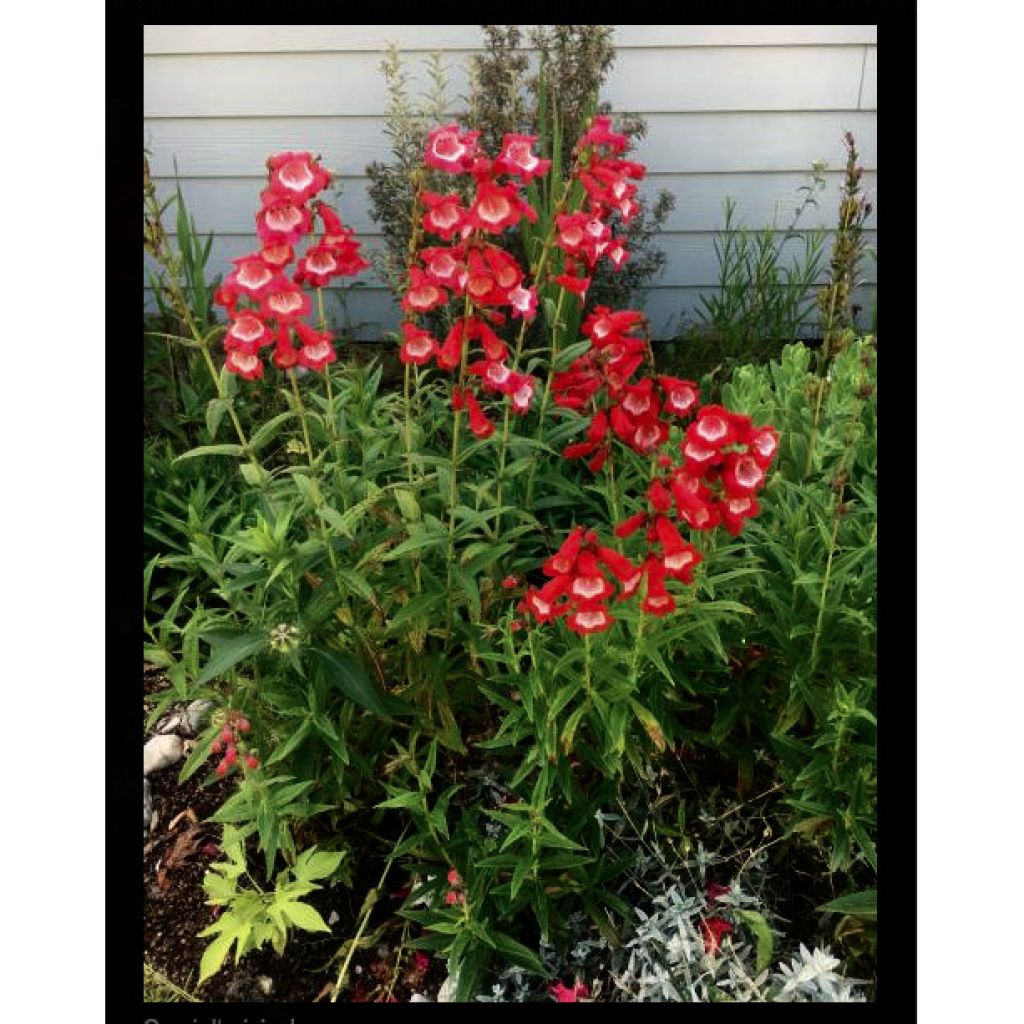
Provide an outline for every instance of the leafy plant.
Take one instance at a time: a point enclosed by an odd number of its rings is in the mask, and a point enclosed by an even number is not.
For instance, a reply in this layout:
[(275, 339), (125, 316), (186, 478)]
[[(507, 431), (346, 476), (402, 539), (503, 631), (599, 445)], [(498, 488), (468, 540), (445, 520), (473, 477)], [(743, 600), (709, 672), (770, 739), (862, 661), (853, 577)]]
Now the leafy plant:
[[(228, 859), (214, 864), (204, 877), (203, 886), (209, 898), (206, 903), (216, 908), (222, 908), (215, 922), (200, 932), (200, 937), (216, 936), (203, 953), (200, 968), (200, 984), (220, 970), (234, 946), (236, 964), (247, 953), (269, 943), (279, 955), (283, 953), (291, 930), (331, 932), (318, 911), (300, 898), (320, 888), (316, 880), (330, 877), (338, 869), (344, 854), (321, 851), (311, 848), (301, 854), (292, 866), (278, 873), (272, 891), (263, 892), (248, 874), (242, 835), (226, 826), (220, 846)], [(250, 883), (252, 888), (239, 888), (243, 875)]]

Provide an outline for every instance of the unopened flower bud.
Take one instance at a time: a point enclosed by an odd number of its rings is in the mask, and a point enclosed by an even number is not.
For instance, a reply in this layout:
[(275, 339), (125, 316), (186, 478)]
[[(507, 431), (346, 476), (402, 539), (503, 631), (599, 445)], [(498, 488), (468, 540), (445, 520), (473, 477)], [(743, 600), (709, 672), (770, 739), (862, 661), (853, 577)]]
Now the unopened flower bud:
[(283, 654), (291, 653), (298, 647), (300, 633), (297, 627), (283, 623), (278, 625), (270, 632), (269, 641), (271, 647), (276, 651)]

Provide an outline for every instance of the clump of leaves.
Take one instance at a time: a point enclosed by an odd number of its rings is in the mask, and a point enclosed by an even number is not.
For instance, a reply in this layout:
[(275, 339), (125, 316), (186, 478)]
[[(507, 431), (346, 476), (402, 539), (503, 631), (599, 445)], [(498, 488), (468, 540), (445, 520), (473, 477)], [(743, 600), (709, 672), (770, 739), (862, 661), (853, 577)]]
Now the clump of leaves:
[[(298, 857), (292, 866), (277, 873), (274, 889), (268, 893), (258, 888), (248, 873), (243, 841), (238, 831), (227, 825), (220, 845), (228, 860), (214, 864), (204, 878), (203, 884), (210, 906), (223, 908), (214, 923), (199, 933), (199, 937), (216, 936), (204, 953), (200, 967), (200, 984), (220, 970), (234, 945), (236, 964), (247, 953), (269, 943), (279, 955), (285, 950), (290, 930), (330, 932), (329, 927), (315, 908), (301, 901), (302, 897), (322, 887), (314, 880), (328, 878), (337, 870), (344, 854), (307, 849)], [(251, 888), (239, 888), (243, 875), (252, 884)]]

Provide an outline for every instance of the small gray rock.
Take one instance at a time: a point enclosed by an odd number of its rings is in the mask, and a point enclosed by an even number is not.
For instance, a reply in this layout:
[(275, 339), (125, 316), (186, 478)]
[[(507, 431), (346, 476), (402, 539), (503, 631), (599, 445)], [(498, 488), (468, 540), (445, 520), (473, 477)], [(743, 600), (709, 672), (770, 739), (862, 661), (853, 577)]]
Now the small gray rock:
[(181, 716), (178, 731), (183, 735), (191, 737), (197, 735), (209, 717), (215, 705), (212, 700), (195, 700), (189, 704)]
[(259, 988), (264, 995), (270, 995), (273, 989), (274, 984), (273, 979), (268, 976), (262, 975), (257, 976), (257, 983)]
[(167, 767), (175, 763), (182, 758), (184, 751), (183, 742), (180, 736), (174, 735), (158, 735), (151, 738), (144, 746), (144, 775)]
[(151, 787), (148, 779), (144, 777), (143, 799), (144, 801), (144, 837), (148, 832), (153, 812), (153, 805)]

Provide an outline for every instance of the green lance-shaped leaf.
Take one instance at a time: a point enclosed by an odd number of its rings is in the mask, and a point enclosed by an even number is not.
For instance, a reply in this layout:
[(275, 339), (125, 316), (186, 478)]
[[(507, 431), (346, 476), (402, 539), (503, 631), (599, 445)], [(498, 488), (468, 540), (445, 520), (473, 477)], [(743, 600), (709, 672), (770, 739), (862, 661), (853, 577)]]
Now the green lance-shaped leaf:
[(336, 687), (349, 699), (370, 711), (385, 717), (415, 714), (415, 709), (401, 700), (383, 692), (375, 685), (361, 665), (349, 655), (326, 648), (314, 646), (311, 651), (318, 658), (328, 684)]
[(261, 651), (268, 644), (268, 635), (262, 632), (249, 632), (227, 635), (220, 631), (215, 640), (211, 635), (211, 657), (196, 681), (197, 685), (202, 685), (216, 678), (243, 660)]

